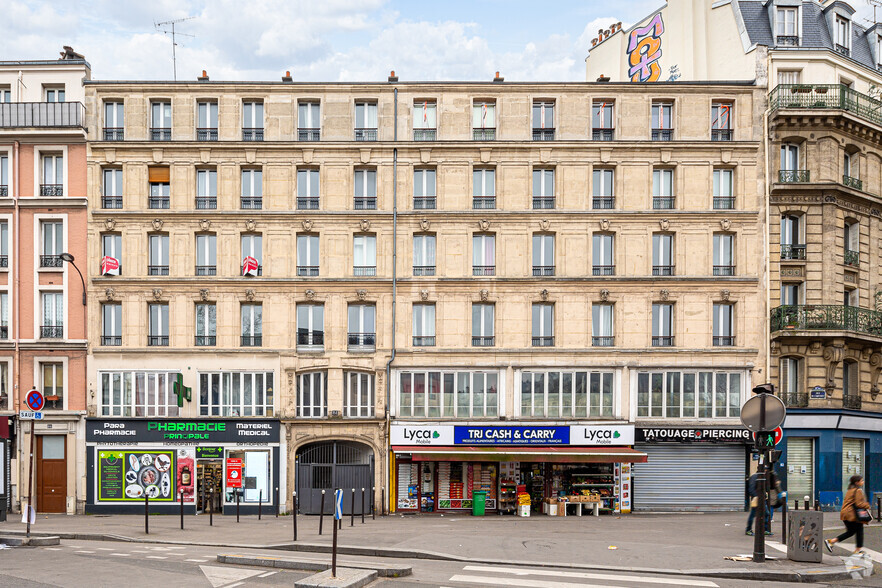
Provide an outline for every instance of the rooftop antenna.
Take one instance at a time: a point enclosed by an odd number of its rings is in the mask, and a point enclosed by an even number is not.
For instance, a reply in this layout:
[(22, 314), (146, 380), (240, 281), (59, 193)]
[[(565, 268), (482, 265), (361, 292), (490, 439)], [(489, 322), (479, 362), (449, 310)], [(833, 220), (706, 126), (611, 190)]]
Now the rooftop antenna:
[(876, 13), (877, 8), (882, 7), (882, 0), (867, 0), (867, 4), (873, 6), (873, 25), (878, 24)]
[(154, 22), (155, 29), (167, 35), (171, 35), (173, 52), (173, 67), (174, 79), (176, 82), (176, 36), (185, 36), (195, 38), (195, 35), (188, 34), (175, 31), (175, 24), (197, 18), (194, 16), (161, 22)]

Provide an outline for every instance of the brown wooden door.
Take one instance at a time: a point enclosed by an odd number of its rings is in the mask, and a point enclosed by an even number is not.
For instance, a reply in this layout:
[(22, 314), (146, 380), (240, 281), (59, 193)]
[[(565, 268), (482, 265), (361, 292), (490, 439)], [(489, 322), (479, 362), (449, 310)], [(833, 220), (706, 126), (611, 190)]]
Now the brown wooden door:
[(36, 495), (37, 499), (36, 506), (38, 512), (45, 513), (62, 513), (66, 511), (66, 480), (67, 476), (66, 455), (66, 435), (61, 435), (37, 435)]

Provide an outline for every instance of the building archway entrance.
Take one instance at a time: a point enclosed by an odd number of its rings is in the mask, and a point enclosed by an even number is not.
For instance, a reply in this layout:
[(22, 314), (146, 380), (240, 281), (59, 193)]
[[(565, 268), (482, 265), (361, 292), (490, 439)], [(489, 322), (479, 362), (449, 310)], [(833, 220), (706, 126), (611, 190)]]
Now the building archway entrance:
[(325, 490), (324, 514), (332, 514), (334, 510), (333, 489), (338, 488), (344, 489), (343, 509), (345, 514), (351, 514), (351, 489), (356, 488), (356, 499), (355, 514), (361, 513), (361, 499), (360, 488), (366, 488), (365, 508), (368, 513), (370, 508), (374, 475), (374, 452), (368, 445), (350, 441), (324, 441), (305, 445), (296, 453), (296, 487), (300, 512), (304, 514), (319, 514), (321, 509), (321, 491)]

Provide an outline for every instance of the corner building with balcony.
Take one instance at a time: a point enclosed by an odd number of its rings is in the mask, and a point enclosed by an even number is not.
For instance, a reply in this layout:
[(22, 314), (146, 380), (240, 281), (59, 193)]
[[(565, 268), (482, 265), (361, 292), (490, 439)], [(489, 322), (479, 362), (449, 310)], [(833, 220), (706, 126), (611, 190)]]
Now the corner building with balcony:
[[(672, 2), (627, 31), (608, 31), (597, 39), (588, 62), (588, 76), (595, 74), (607, 58), (619, 53), (625, 57), (613, 80), (627, 76), (637, 81), (663, 80), (675, 75), (691, 80), (756, 79), (758, 84), (768, 83), (769, 98), (767, 115), (753, 123), (767, 128), (768, 160), (768, 241), (770, 378), (788, 409), (781, 446), (785, 453), (775, 468), (792, 498), (808, 497), (828, 509), (839, 508), (851, 475), (865, 475), (867, 496), (882, 492), (882, 399), (878, 398), (882, 356), (882, 286), (878, 277), (882, 254), (878, 244), (882, 220), (882, 162), (879, 88), (882, 83), (882, 25), (866, 26), (856, 16), (852, 3), (839, 1), (772, 0), (764, 2), (739, 0), (700, 7), (692, 3), (693, 15), (684, 15), (690, 1)], [(658, 43), (662, 50), (640, 58), (630, 52), (644, 43)], [(693, 64), (690, 55), (708, 55)], [(728, 46), (725, 61), (718, 49)]]
[[(73, 513), (81, 511), (85, 492), (81, 439), (86, 405), (86, 326), (85, 287), (72, 264), (86, 264), (86, 139), (83, 83), (90, 78), (90, 65), (67, 46), (58, 60), (0, 62), (0, 462), (0, 511), (20, 511), (28, 504), (29, 476), (33, 471), (32, 503), (40, 513)], [(46, 398), (42, 420), (19, 420), (19, 411), (29, 409), (24, 400), (31, 389), (39, 389)], [(29, 460), (33, 432), (34, 461)]]

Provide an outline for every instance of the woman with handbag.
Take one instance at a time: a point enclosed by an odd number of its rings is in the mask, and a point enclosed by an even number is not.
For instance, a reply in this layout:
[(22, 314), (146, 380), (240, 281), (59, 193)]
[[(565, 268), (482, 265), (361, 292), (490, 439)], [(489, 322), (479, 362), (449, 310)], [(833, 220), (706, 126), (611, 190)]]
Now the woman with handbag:
[(869, 523), (873, 519), (869, 513), (870, 506), (864, 496), (862, 489), (864, 482), (863, 476), (855, 475), (850, 478), (849, 486), (844, 499), (840, 514), (840, 518), (846, 526), (846, 531), (834, 539), (825, 540), (825, 545), (828, 551), (832, 553), (832, 545), (842, 541), (854, 535), (856, 536), (856, 547), (853, 554), (863, 553), (863, 543), (864, 525)]

